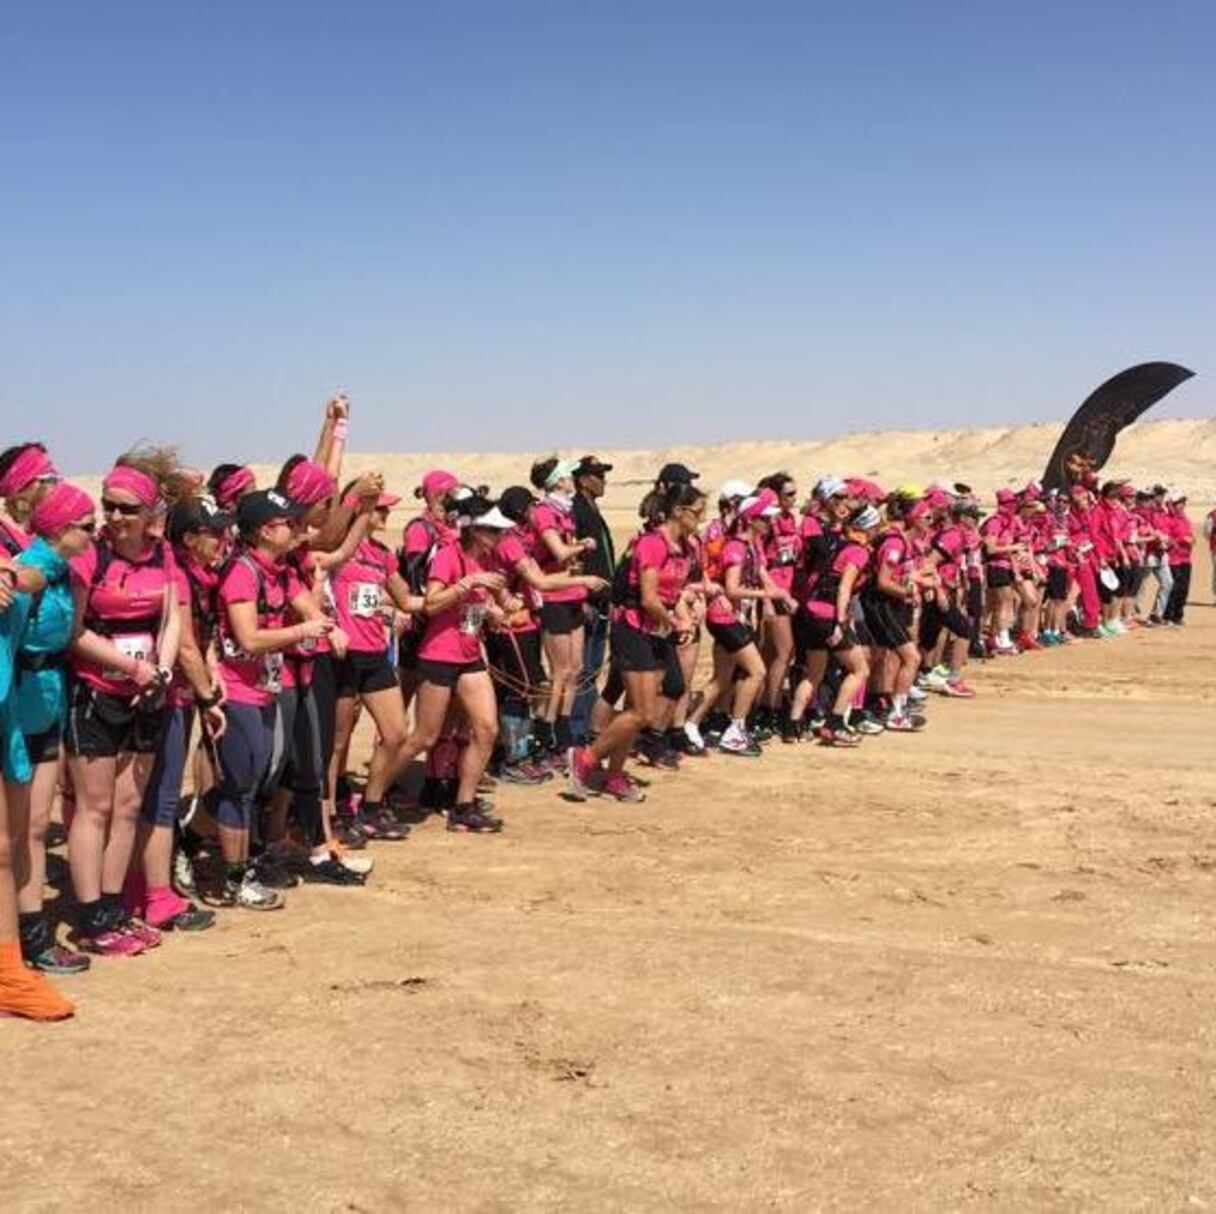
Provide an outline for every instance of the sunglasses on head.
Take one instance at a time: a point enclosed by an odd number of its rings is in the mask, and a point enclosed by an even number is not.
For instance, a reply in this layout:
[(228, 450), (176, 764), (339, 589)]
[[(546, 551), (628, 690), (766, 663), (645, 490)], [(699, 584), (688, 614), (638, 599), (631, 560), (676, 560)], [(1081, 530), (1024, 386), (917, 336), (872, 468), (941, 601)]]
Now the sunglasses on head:
[(101, 502), (102, 513), (109, 514), (116, 513), (125, 517), (132, 517), (140, 513), (143, 507), (137, 503), (125, 503), (103, 498)]

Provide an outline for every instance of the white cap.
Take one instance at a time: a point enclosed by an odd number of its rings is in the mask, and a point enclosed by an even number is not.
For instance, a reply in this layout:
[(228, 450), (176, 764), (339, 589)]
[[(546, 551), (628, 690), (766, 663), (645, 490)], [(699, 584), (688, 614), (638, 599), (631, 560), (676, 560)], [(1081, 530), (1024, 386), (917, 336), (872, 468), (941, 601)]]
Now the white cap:
[(483, 528), (497, 530), (505, 530), (510, 529), (516, 525), (502, 513), (496, 505), (486, 513), (476, 516), (463, 516), (458, 519), (458, 525), (464, 527)]
[(846, 483), (836, 475), (828, 474), (821, 478), (814, 487), (814, 497), (824, 503), (835, 496), (847, 494), (848, 490)]
[(754, 510), (764, 499), (759, 495), (754, 495), (746, 498), (740, 503), (739, 510), (740, 516), (745, 517), (751, 516), (768, 518), (780, 514), (780, 509), (777, 505), (770, 503), (760, 510)]
[(720, 488), (718, 494), (718, 501), (747, 498), (751, 493), (753, 489), (748, 483), (740, 479), (736, 478), (725, 481)]

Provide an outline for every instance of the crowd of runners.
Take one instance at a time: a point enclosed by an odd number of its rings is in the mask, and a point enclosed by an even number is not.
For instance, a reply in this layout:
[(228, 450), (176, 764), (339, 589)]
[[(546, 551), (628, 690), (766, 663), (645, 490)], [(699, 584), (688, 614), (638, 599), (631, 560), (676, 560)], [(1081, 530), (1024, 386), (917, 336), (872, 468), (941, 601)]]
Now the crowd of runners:
[[(94, 958), (128, 957), (160, 946), (164, 933), (206, 930), (225, 909), (274, 910), (300, 881), (359, 887), (372, 871), (369, 841), (401, 841), (427, 813), (442, 813), (449, 831), (498, 833), (492, 792), (499, 783), (534, 786), (575, 799), (643, 800), (637, 764), (671, 769), (712, 754), (725, 762), (756, 760), (770, 743), (857, 748), (878, 735), (924, 729), (929, 694), (969, 699), (968, 662), (1183, 623), (1195, 536), (1183, 496), (1082, 472), (1065, 492), (1000, 489), (990, 510), (966, 484), (882, 487), (865, 478), (824, 475), (808, 486), (783, 471), (710, 489), (684, 464), (665, 464), (642, 500), (634, 535), (618, 550), (598, 506), (612, 467), (594, 457), (539, 459), (523, 484), (490, 490), (448, 470), (430, 470), (415, 489), (416, 517), (390, 534), (389, 514), (402, 503), (375, 473), (342, 480), (350, 406), (341, 395), (330, 402), (314, 455), (292, 455), (269, 485), (240, 463), (195, 473), (165, 450), (138, 449), (116, 459), (96, 499), (63, 479), (43, 445), (24, 441), (0, 454), (0, 729), (4, 779), (0, 807), (0, 1012), (56, 1020), (74, 1009), (46, 977), (87, 971)], [(361, 713), (369, 717), (375, 739), (365, 779), (351, 777), (351, 738)], [(47, 905), (48, 849), (67, 844), (57, 904)], [(1216, 548), (1216, 511), (1204, 528)]]

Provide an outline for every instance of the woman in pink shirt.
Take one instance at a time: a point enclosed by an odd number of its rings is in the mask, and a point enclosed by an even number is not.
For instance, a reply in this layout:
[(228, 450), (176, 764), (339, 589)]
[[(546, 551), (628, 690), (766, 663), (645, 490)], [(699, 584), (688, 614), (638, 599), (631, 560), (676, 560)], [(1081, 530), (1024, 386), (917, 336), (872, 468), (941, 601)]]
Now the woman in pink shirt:
[(1185, 609), (1192, 575), (1192, 555), (1195, 539), (1195, 529), (1186, 512), (1187, 495), (1176, 495), (1168, 503), (1168, 521), (1170, 540), (1169, 558), (1174, 580), (1163, 618), (1167, 625), (1180, 626), (1184, 624)]
[(791, 600), (795, 575), (801, 562), (803, 544), (801, 521), (796, 511), (798, 486), (786, 472), (778, 472), (762, 479), (757, 487), (772, 491), (777, 497), (778, 513), (773, 516), (764, 543), (765, 560), (768, 574), (774, 585), (788, 594), (790, 599), (774, 599), (765, 604), (761, 614), (760, 647), (766, 666), (765, 682), (756, 716), (768, 731), (778, 729), (782, 713), (786, 679), (794, 652)]
[(390, 773), (395, 775), (416, 757), (436, 745), (451, 707), (458, 707), (464, 713), (470, 742), (460, 755), (455, 805), (448, 813), (447, 828), (452, 831), (498, 832), (503, 824), (476, 801), (476, 791), (488, 764), (498, 732), (495, 693), (482, 650), (482, 634), (488, 624), (499, 625), (523, 607), (522, 601), (505, 593), (505, 575), (486, 568), (501, 534), (514, 526), (492, 502), (476, 496), (462, 499), (456, 521), (459, 539), (440, 548), (429, 564), (425, 596), (426, 629), (418, 648), (416, 671), (418, 679), (415, 728), (392, 757)]
[[(17, 556), (34, 538), (27, 526), (33, 511), (51, 486), (62, 479), (42, 444), (34, 442), (18, 444), (0, 453), (0, 499), (3, 503), (0, 513), (0, 555)], [(18, 581), (17, 588), (36, 592), (39, 586), (27, 576), (26, 582)]]
[[(666, 682), (665, 699), (675, 701), (683, 694), (683, 678), (676, 649), (683, 635), (678, 608), (692, 571), (694, 550), (690, 542), (704, 517), (705, 495), (690, 483), (677, 483), (660, 492), (661, 502), (655, 525), (631, 543), (627, 565), (613, 611), (612, 660), (625, 685), (626, 705), (589, 747), (572, 748), (568, 757), (569, 795), (579, 801), (600, 791), (621, 801), (638, 802), (645, 798), (624, 772), (624, 763), (640, 731), (659, 722), (660, 687)], [(601, 765), (608, 760), (607, 773)]]
[(515, 526), (501, 533), (487, 566), (505, 575), (507, 592), (522, 602), (521, 609), (506, 621), (504, 628), (491, 632), (485, 639), (498, 698), (500, 717), (500, 740), (504, 760), (499, 774), (511, 783), (535, 783), (552, 777), (552, 771), (531, 768), (527, 763), (532, 735), (531, 706), (545, 679), (541, 656), (540, 621), (545, 593), (575, 585), (581, 586), (591, 595), (607, 590), (607, 584), (599, 577), (566, 571), (543, 573), (537, 558), (537, 537), (528, 524), (537, 501), (526, 487), (516, 486), (503, 491), (498, 508)]
[(134, 850), (140, 812), (166, 719), (165, 696), (177, 657), (180, 631), (174, 556), (166, 542), (152, 538), (149, 531), (163, 485), (126, 456), (104, 479), (101, 503), (104, 527), (93, 546), (72, 561), (76, 618), (72, 646), (66, 750), (77, 803), (68, 837), (68, 856), (79, 913), (79, 944), (88, 952), (131, 955), (159, 943), (159, 933), (131, 917), (121, 898)]
[[(541, 621), (542, 645), (549, 670), (550, 693), (536, 723), (538, 740), (562, 763), (572, 744), (570, 715), (583, 665), (585, 605), (589, 593), (583, 586), (573, 584), (542, 594)], [(542, 573), (579, 572), (581, 555), (596, 548), (594, 538), (577, 539), (573, 513), (574, 491), (573, 474), (578, 462), (551, 457), (533, 464), (530, 480), (546, 496), (531, 510), (531, 527), (537, 538), (536, 559)]]
[(713, 673), (689, 719), (700, 728), (723, 691), (731, 690), (731, 714), (719, 738), (718, 747), (723, 753), (757, 758), (761, 750), (748, 731), (747, 718), (764, 683), (765, 667), (756, 642), (756, 633), (747, 617), (758, 603), (781, 599), (793, 608), (792, 596), (772, 582), (764, 565), (763, 542), (771, 519), (780, 510), (774, 493), (764, 490), (740, 503), (734, 533), (722, 549), (720, 560), (722, 594), (715, 595), (707, 605), (706, 626), (714, 640)]
[[(398, 554), (398, 568), (412, 595), (424, 595), (430, 562), (439, 549), (459, 538), (454, 524), (456, 495), (461, 489), (460, 479), (449, 471), (435, 468), (425, 474), (413, 495), (424, 502), (425, 510), (406, 525)], [(425, 629), (425, 615), (419, 611), (410, 616), (398, 638), (398, 674), (404, 705), (407, 711), (417, 688), (416, 668), (417, 654)]]
[[(298, 542), (299, 521), (306, 508), (291, 502), (275, 490), (251, 492), (240, 500), (237, 517), (240, 541), (219, 582), (218, 597), (219, 673), (224, 685), (226, 729), (219, 741), (219, 782), (212, 796), (225, 868), (225, 881), (218, 898), (220, 904), (258, 910), (276, 909), (284, 904), (280, 895), (261, 882), (250, 860), (250, 830), (256, 801), (272, 762), (277, 700), (283, 685), (284, 650), (328, 635), (334, 627), (302, 585), (286, 558)], [(288, 624), (289, 609), (301, 622)]]
[[(413, 615), (422, 612), (424, 597), (412, 593), (400, 572), (395, 554), (380, 538), (387, 530), (389, 512), (401, 499), (394, 494), (381, 494), (369, 504), (367, 532), (351, 554), (336, 567), (330, 578), (338, 625), (348, 638), (347, 651), (336, 670), (337, 694), (336, 732), (329, 778), (331, 787), (345, 769), (348, 750), (360, 703), (369, 711), (377, 728), (378, 742), (373, 754), (358, 821), (370, 829), (371, 838), (402, 839), (407, 832), (402, 824), (386, 816), (383, 805), (392, 758), (408, 734), (406, 711), (390, 651), (390, 628), (394, 610)], [(354, 486), (348, 486), (344, 496), (348, 501)]]

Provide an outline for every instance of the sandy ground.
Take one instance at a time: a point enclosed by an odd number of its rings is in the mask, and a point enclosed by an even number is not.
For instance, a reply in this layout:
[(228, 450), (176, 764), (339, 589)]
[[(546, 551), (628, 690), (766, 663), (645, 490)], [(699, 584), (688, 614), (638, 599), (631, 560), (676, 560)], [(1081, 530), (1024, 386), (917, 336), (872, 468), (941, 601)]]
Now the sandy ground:
[[(375, 882), (363, 891), (295, 890), (283, 914), (228, 913), (209, 934), (171, 939), (154, 955), (105, 962), (68, 984), (80, 1016), (59, 1027), (0, 1022), (7, 1114), (0, 1124), (5, 1209), (496, 1210), (521, 1209), (1202, 1209), (1216, 1206), (1216, 1038), (1210, 1009), (1216, 990), (1215, 608), (1194, 606), (1187, 627), (993, 663), (975, 674), (982, 697), (971, 703), (935, 701), (923, 736), (869, 739), (860, 753), (775, 745), (759, 763), (716, 756), (654, 779), (646, 805), (566, 804), (552, 792), (503, 791), (498, 802), (510, 826), (500, 838), (450, 836), (433, 820), (406, 843), (377, 847)], [(1207, 602), (1205, 568), (1195, 597)]]

